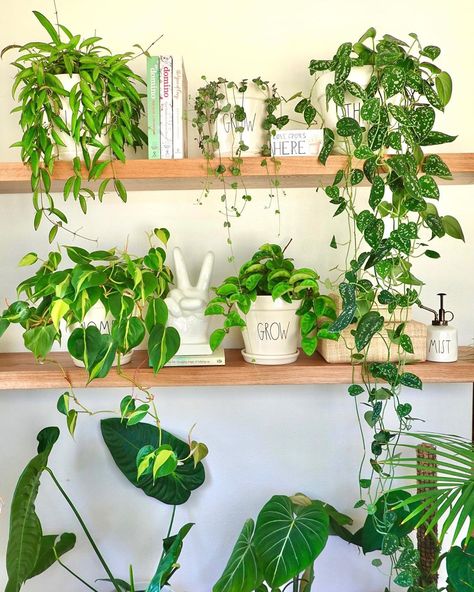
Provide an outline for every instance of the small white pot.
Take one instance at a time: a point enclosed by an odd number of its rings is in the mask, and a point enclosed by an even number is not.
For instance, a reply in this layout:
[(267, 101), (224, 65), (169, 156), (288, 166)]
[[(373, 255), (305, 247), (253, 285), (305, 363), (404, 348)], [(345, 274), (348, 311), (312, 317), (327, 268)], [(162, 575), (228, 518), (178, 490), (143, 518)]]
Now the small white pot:
[[(339, 118), (343, 117), (341, 107), (336, 107), (335, 103), (331, 99), (328, 108), (326, 102), (326, 86), (331, 83), (334, 83), (334, 71), (325, 71), (318, 78), (315, 85), (315, 90), (320, 113), (322, 115), (324, 126), (334, 131), (335, 135), (335, 141), (334, 152), (339, 153), (346, 153), (344, 139), (339, 136), (336, 132), (336, 126)], [(345, 116), (353, 118), (363, 125), (360, 118), (360, 112), (363, 102), (346, 91), (344, 99), (344, 108)], [(373, 71), (373, 66), (353, 67), (347, 79), (358, 84), (364, 89), (369, 82)]]
[[(99, 301), (95, 304), (94, 304), (85, 316), (82, 324), (76, 323), (66, 327), (67, 339), (75, 329), (81, 326), (86, 328), (92, 325), (97, 327), (101, 333), (106, 333), (110, 334), (114, 317), (109, 313), (107, 313), (103, 303)], [(126, 354), (122, 354), (120, 358), (120, 364), (124, 365), (130, 362), (133, 355), (133, 351)], [(74, 365), (84, 368), (84, 363), (74, 358), (72, 358)], [(112, 366), (118, 366), (118, 355), (116, 355)]]
[(245, 317), (246, 327), (242, 330), (245, 347), (242, 353), (245, 360), (252, 363), (272, 365), (287, 364), (295, 361), (299, 354), (297, 347), (299, 334), (300, 317), (295, 314), (300, 305), (299, 301), (288, 303), (280, 298), (275, 300), (270, 296), (258, 296)]
[[(216, 155), (220, 152), (220, 156), (235, 156), (241, 139), (249, 149), (241, 153), (241, 157), (261, 155), (262, 147), (268, 140), (268, 131), (263, 129), (262, 124), (266, 116), (266, 100), (269, 96), (268, 92), (261, 89), (254, 83), (250, 82), (245, 93), (235, 92), (235, 101), (231, 88), (228, 97), (231, 106), (237, 104), (243, 107), (247, 117), (243, 122), (236, 122), (231, 113), (221, 113), (216, 121), (216, 130), (220, 148)], [(240, 126), (245, 128), (243, 132), (235, 132), (235, 128)], [(221, 106), (228, 104), (225, 99)]]

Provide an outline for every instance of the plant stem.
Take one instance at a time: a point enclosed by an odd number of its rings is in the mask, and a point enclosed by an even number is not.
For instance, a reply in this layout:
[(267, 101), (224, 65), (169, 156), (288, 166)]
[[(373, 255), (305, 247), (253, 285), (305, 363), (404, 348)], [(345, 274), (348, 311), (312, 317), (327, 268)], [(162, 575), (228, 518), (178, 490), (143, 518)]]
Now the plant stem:
[(75, 578), (78, 580), (85, 586), (91, 590), (95, 592), (100, 592), (84, 580), (67, 566), (62, 562), (58, 556), (56, 556), (56, 559), (59, 564), (62, 567)]
[(52, 471), (49, 467), (45, 467), (45, 469), (50, 475), (53, 481), (61, 493), (72, 510), (83, 530), (96, 555), (115, 588), (116, 592), (122, 592), (115, 579), (110, 569), (104, 559), (78, 511), (69, 497), (64, 490)]

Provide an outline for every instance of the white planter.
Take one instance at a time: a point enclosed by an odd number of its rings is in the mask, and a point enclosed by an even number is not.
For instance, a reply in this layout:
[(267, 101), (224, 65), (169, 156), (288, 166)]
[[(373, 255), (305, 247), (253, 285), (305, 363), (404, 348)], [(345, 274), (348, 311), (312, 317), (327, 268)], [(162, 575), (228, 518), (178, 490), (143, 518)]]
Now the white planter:
[[(114, 318), (110, 313), (106, 313), (106, 310), (103, 304), (99, 301), (91, 307), (91, 308), (85, 316), (83, 322), (80, 324), (76, 323), (66, 327), (67, 339), (75, 329), (81, 326), (86, 328), (92, 325), (97, 327), (101, 333), (108, 333), (110, 334)], [(120, 358), (120, 364), (124, 365), (130, 362), (133, 355), (133, 351), (126, 354), (122, 354)], [(84, 363), (74, 358), (72, 358), (74, 364), (78, 367), (84, 367)], [(118, 357), (116, 355), (112, 366), (118, 366)]]
[[(261, 155), (262, 147), (268, 140), (268, 132), (262, 128), (262, 124), (266, 116), (266, 105), (265, 101), (269, 96), (268, 92), (261, 89), (253, 83), (249, 81), (247, 91), (244, 93), (235, 92), (235, 100), (231, 89), (229, 89), (229, 101), (232, 106), (237, 104), (243, 107), (247, 116), (243, 122), (236, 122), (232, 114), (226, 113), (220, 114), (216, 122), (216, 130), (220, 148), (216, 153), (220, 153), (221, 156), (231, 156), (235, 155), (241, 139), (249, 149), (241, 153), (241, 157)], [(235, 128), (240, 126), (245, 128), (243, 132), (235, 132)], [(223, 100), (221, 107), (228, 103)]]
[(294, 362), (299, 354), (297, 347), (299, 334), (300, 317), (295, 314), (300, 305), (299, 301), (288, 303), (281, 299), (273, 300), (271, 296), (257, 296), (256, 300), (252, 305), (250, 310), (245, 317), (246, 325), (242, 332), (244, 340), (245, 348), (241, 353), (246, 361), (258, 364), (276, 365)]
[[(345, 116), (353, 118), (363, 125), (360, 118), (360, 110), (363, 102), (346, 91), (344, 101), (344, 108), (336, 107), (335, 103), (331, 99), (328, 108), (326, 104), (326, 86), (331, 83), (334, 83), (334, 71), (326, 71), (320, 75), (315, 85), (315, 90), (320, 113), (322, 115), (324, 127), (330, 128), (335, 134), (335, 141), (334, 152), (341, 153), (346, 153), (344, 141), (336, 132), (337, 120)], [(369, 82), (374, 68), (371, 65), (352, 68), (348, 79), (358, 84), (364, 89)]]

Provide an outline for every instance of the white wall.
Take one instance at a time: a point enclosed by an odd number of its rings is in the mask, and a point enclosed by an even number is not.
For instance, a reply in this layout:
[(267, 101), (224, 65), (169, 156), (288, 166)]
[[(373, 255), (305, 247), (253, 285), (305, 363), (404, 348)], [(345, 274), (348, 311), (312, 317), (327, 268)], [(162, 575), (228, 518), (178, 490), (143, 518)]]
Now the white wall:
[[(470, 71), (470, 37), (473, 12), (471, 0), (453, 0), (448, 6), (439, 0), (400, 1), (393, 9), (371, 0), (362, 3), (315, 1), (260, 3), (243, 0), (236, 6), (211, 2), (92, 1), (72, 2), (64, 0), (58, 4), (62, 21), (76, 32), (103, 34), (107, 46), (122, 51), (138, 41), (144, 47), (162, 32), (166, 34), (156, 51), (184, 54), (191, 93), (200, 84), (200, 74), (233, 78), (259, 76), (276, 82), (285, 96), (311, 85), (306, 66), (312, 57), (331, 56), (340, 42), (356, 39), (369, 25), (402, 37), (415, 30), (427, 44), (440, 44), (443, 49), (441, 62), (454, 78), (454, 95), (441, 129), (461, 136), (445, 150), (472, 151), (474, 128), (470, 115), (474, 88)], [(302, 491), (333, 503), (348, 513), (358, 495), (356, 486), (360, 446), (352, 402), (340, 386), (164, 389), (156, 394), (164, 426), (181, 436), (197, 421), (196, 435), (210, 445), (206, 483), (177, 514), (179, 524), (189, 520), (197, 523), (187, 542), (175, 584), (177, 591), (208, 592), (223, 568), (234, 539), (244, 519), (255, 514), (271, 494)], [(137, 575), (146, 578), (152, 573), (167, 522), (168, 508), (145, 496), (126, 482), (112, 464), (101, 441), (96, 419), (84, 419), (79, 425), (75, 443), (64, 433), (51, 462), (81, 510), (118, 576), (125, 576), (130, 562), (135, 565)], [(181, 245), (196, 271), (207, 248), (216, 251), (216, 282), (230, 272), (218, 194), (211, 194), (201, 206), (195, 204), (199, 191), (134, 193), (125, 206), (112, 196), (84, 217), (73, 207), (67, 207), (76, 226), (83, 226), (88, 235), (98, 236), (101, 247), (123, 246), (129, 236), (131, 249), (138, 253), (145, 245), (144, 231), (153, 226), (167, 226), (172, 232), (171, 246)], [(321, 192), (289, 189), (282, 205), (282, 231), (278, 238), (276, 216), (266, 208), (266, 191), (257, 192), (245, 215), (234, 226), (234, 247), (239, 260), (249, 255), (261, 242), (293, 239), (292, 254), (303, 265), (315, 265), (324, 278), (338, 261), (338, 252), (327, 248), (332, 235), (343, 232), (343, 217), (332, 220), (333, 208)], [(473, 339), (474, 210), (471, 186), (443, 188), (439, 211), (459, 217), (467, 237), (466, 244), (447, 238), (435, 243), (442, 256), (441, 261), (420, 261), (419, 274), (426, 279), (425, 302), (434, 305), (436, 291), (446, 291), (464, 345)], [(1, 392), (0, 397), (0, 494), (6, 505), (0, 517), (0, 554), (4, 556), (8, 527), (8, 506), (20, 469), (33, 454), (36, 434), (43, 426), (60, 422), (55, 407), (58, 391)], [(46, 229), (32, 230), (32, 209), (29, 195), (0, 196), (0, 251), (3, 260), (0, 281), (0, 298), (14, 298), (14, 288), (26, 273), (15, 266), (25, 251), (47, 252)], [(369, 592), (381, 589), (385, 581), (365, 558), (339, 541), (331, 541), (317, 564), (317, 588), (329, 592)], [(416, 414), (426, 420), (423, 428), (470, 435), (472, 385), (435, 385), (411, 396)], [(52, 17), (51, 2), (25, 0), (12, 5), (2, 14), (1, 45), (43, 37), (30, 10), (37, 9)], [(0, 64), (0, 120), (2, 124), (0, 162), (19, 158), (8, 146), (19, 137), (9, 91), (12, 71), (6, 58)], [(38, 506), (46, 531), (79, 530), (63, 501), (46, 481)], [(27, 584), (29, 590), (59, 589), (80, 590), (84, 589), (57, 566), (41, 579)], [(103, 576), (82, 536), (77, 548), (67, 560), (90, 580)], [(97, 409), (114, 407), (126, 391), (90, 389), (80, 395)], [(3, 339), (0, 348), (14, 352), (22, 347), (20, 336), (12, 334)], [(136, 69), (144, 73), (144, 60), (137, 60)], [(1, 567), (0, 583), (6, 578)]]

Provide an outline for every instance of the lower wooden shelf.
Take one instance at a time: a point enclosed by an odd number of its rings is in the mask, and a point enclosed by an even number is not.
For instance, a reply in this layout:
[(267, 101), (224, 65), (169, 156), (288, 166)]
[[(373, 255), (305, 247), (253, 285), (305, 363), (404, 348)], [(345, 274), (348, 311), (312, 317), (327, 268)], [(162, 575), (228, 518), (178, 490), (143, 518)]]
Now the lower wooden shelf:
[[(243, 360), (239, 350), (229, 348), (226, 352), (226, 365), (219, 367), (173, 367), (165, 368), (156, 375), (147, 365), (146, 351), (136, 351), (130, 364), (122, 367), (123, 377), (113, 369), (106, 378), (93, 381), (90, 386), (94, 388), (115, 387), (131, 387), (127, 376), (145, 387), (269, 385), (334, 384), (350, 384), (353, 380), (351, 364), (328, 364), (317, 354), (312, 358), (308, 358), (302, 354), (295, 363), (281, 366), (265, 366), (248, 364)], [(87, 380), (86, 371), (74, 365), (68, 353), (54, 353), (45, 364), (36, 363), (31, 353), (2, 353), (0, 357), (0, 390), (29, 389), (68, 388), (68, 379), (74, 387), (79, 388), (86, 386)], [(474, 349), (469, 347), (460, 348), (459, 361), (449, 364), (426, 362), (415, 364), (411, 368), (425, 383), (474, 383)], [(360, 381), (360, 369), (356, 368), (354, 380)]]

